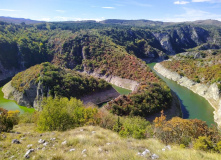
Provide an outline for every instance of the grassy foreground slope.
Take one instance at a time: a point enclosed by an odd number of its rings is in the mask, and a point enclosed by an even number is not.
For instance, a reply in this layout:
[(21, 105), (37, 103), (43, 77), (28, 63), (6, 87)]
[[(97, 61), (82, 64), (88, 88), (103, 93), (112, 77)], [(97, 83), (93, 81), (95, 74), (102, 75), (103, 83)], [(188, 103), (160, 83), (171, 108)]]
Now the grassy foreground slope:
[[(32, 124), (20, 124), (15, 126), (13, 131), (20, 132), (20, 134), (12, 133), (1, 133), (1, 139), (3, 134), (7, 137), (1, 140), (0, 149), (0, 159), (18, 159), (16, 160), (24, 159), (24, 156), (27, 151), (28, 145), (32, 144), (31, 148), (36, 150), (30, 154), (30, 159), (36, 160), (45, 159), (63, 160), (74, 159), (83, 159), (87, 160), (100, 159), (109, 159), (113, 160), (132, 159), (141, 160), (146, 159), (150, 159), (153, 154), (159, 155), (159, 159), (166, 160), (190, 160), (194, 159), (199, 160), (217, 160), (221, 159), (221, 155), (216, 153), (208, 153), (192, 149), (183, 149), (176, 145), (171, 145), (171, 150), (167, 149), (165, 151), (161, 150), (166, 146), (157, 140), (152, 138), (143, 140), (139, 140), (131, 138), (122, 138), (116, 133), (109, 130), (106, 130), (99, 127), (89, 126), (78, 128), (64, 132), (56, 132), (58, 131), (51, 132), (39, 133), (34, 130), (35, 126)], [(145, 156), (141, 156), (137, 155), (138, 152), (142, 152), (146, 149), (150, 150), (151, 154), (146, 154)], [(38, 143), (39, 139), (42, 139), (49, 143), (45, 146)], [(21, 144), (13, 144), (10, 142), (14, 139), (17, 139), (21, 141)], [(62, 144), (65, 140), (67, 144)], [(85, 149), (87, 150), (83, 153), (81, 152)], [(70, 151), (70, 149), (75, 149), (74, 151)], [(55, 138), (55, 141), (50, 139)]]

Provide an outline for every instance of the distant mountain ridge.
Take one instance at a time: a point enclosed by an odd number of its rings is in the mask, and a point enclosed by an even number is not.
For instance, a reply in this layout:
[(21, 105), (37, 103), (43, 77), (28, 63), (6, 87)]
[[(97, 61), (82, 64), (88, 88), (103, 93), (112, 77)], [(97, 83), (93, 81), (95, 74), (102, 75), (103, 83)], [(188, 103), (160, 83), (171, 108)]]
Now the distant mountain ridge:
[[(108, 19), (98, 22), (94, 20), (75, 21), (65, 21), (55, 22), (58, 23), (86, 23), (91, 22), (89, 23), (107, 24), (113, 24), (124, 25), (142, 27), (149, 26), (153, 27), (160, 26), (167, 26), (179, 24), (187, 24), (204, 25), (208, 25), (221, 26), (221, 21), (211, 19), (203, 20), (190, 21), (180, 22), (169, 22), (157, 21), (141, 19), (135, 20), (114, 19), (113, 19)], [(47, 21), (40, 21), (28, 19), (22, 18), (17, 18), (0, 16), (0, 21), (6, 22), (9, 23), (19, 24), (23, 22), (27, 24), (35, 24), (40, 23), (44, 23)], [(53, 22), (52, 20), (51, 22)]]
[(23, 22), (26, 24), (35, 24), (44, 22), (44, 21), (30, 20), (32, 19), (18, 18), (8, 17), (0, 16), (0, 21), (6, 22), (9, 23), (19, 24)]

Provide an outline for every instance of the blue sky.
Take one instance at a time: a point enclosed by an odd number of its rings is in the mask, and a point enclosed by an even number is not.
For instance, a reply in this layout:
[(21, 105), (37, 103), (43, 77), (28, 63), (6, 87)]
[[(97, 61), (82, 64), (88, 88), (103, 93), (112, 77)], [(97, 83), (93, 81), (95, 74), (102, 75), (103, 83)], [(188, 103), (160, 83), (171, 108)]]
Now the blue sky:
[(176, 22), (208, 19), (212, 19), (221, 20), (221, 0), (0, 0), (0, 16), (7, 16), (12, 17), (27, 18), (35, 20), (56, 21), (79, 20), (93, 20), (116, 19), (129, 19), (127, 20), (136, 19), (143, 19), (165, 21), (172, 21)]

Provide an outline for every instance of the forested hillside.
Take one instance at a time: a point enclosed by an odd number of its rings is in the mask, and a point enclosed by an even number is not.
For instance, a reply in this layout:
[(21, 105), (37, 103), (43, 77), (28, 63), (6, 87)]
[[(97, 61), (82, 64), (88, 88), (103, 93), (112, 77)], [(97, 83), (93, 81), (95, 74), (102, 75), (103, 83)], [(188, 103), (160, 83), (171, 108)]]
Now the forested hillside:
[[(217, 91), (220, 96), (221, 42), (221, 27), (217, 21), (202, 21), (179, 23), (167, 23), (144, 20), (131, 21), (119, 20), (108, 20), (100, 22), (91, 21), (75, 22), (46, 22), (30, 24), (23, 23), (19, 24), (0, 22), (0, 81), (8, 77), (15, 76), (2, 88), (5, 98), (15, 100), (20, 105), (28, 107), (35, 107), (35, 113), (25, 113), (19, 115), (19, 111), (8, 111), (0, 107), (0, 159), (22, 159), (26, 158), (39, 159), (165, 159), (219, 159), (221, 151), (221, 137), (219, 129), (215, 126), (209, 127), (205, 122), (195, 119), (184, 119), (172, 116), (176, 115), (180, 116), (180, 101), (163, 80), (158, 77), (148, 66), (145, 62), (155, 62), (170, 59), (154, 66), (160, 65), (165, 74), (175, 75), (180, 79), (192, 79), (191, 84), (212, 85), (216, 83), (215, 89), (211, 87), (210, 91)], [(111, 88), (117, 93), (115, 97), (102, 102), (106, 103), (102, 108), (92, 103), (84, 104), (80, 99), (85, 96), (95, 95), (100, 92), (104, 97)], [(127, 95), (119, 95), (110, 84), (110, 80), (123, 81), (118, 86), (127, 81), (135, 83), (131, 93)], [(146, 120), (150, 118), (154, 119), (153, 123)], [(221, 116), (215, 112), (215, 119)], [(202, 94), (206, 93), (203, 85)], [(170, 109), (173, 113), (166, 115)]]
[(60, 97), (69, 97), (67, 98), (74, 97), (79, 98), (84, 96), (85, 95), (108, 89), (111, 87), (106, 81), (93, 78), (94, 77), (84, 75), (72, 70), (68, 69), (62, 69), (57, 66), (51, 64), (47, 62), (46, 62), (39, 65), (36, 65), (24, 71), (17, 74), (12, 80), (12, 86), (16, 88), (17, 90), (21, 92), (25, 92), (30, 87), (30, 83), (33, 83), (42, 85), (42, 91), (44, 96), (49, 96), (49, 95), (53, 97), (57, 96)]
[[(167, 59), (169, 55), (185, 51), (188, 49), (200, 46), (205, 49), (216, 48), (220, 48), (220, 41), (221, 29), (217, 26), (209, 27), (206, 25), (186, 24), (168, 24), (160, 26), (160, 23), (156, 22), (155, 28), (152, 22), (144, 21), (147, 25), (143, 25), (143, 21), (139, 21), (142, 25), (133, 26), (131, 21), (126, 25), (117, 23), (105, 22), (98, 23), (93, 21), (87, 21), (83, 22), (60, 22), (32, 24), (30, 25), (23, 23), (19, 25), (0, 22), (0, 69), (2, 74), (6, 77), (10, 70), (18, 67), (18, 71), (26, 69), (34, 65), (44, 62), (50, 62), (60, 67), (82, 72), (83, 71), (89, 74), (94, 73), (103, 76), (115, 76), (136, 81), (141, 85), (130, 95), (120, 97), (109, 103), (106, 108), (112, 112), (119, 115), (138, 115), (145, 116), (151, 113), (156, 112), (169, 107), (171, 103), (172, 97), (169, 89), (164, 82), (159, 79), (140, 58), (150, 61), (157, 61)], [(64, 93), (62, 89), (54, 89), (58, 86), (62, 85), (60, 81), (56, 81), (53, 87), (50, 86), (52, 95), (59, 94), (66, 97), (77, 96)], [(18, 90), (22, 88), (17, 85)], [(14, 82), (11, 84), (20, 84)]]
[(220, 86), (221, 78), (221, 70), (220, 72), (221, 66), (221, 50), (194, 50), (196, 51), (192, 51), (179, 54), (174, 57), (173, 57), (171, 61), (165, 61), (161, 63), (167, 68), (178, 73), (182, 76), (185, 76), (194, 81), (198, 83), (211, 84), (215, 82), (217, 82)]

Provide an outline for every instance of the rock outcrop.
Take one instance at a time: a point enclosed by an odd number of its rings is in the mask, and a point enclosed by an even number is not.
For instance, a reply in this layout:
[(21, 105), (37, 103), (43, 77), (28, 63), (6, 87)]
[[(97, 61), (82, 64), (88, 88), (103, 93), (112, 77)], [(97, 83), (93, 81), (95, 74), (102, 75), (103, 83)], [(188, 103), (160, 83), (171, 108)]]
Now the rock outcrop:
[(28, 90), (25, 90), (25, 92), (20, 92), (15, 88), (11, 85), (11, 81), (9, 82), (5, 85), (4, 86), (2, 89), (2, 90), (4, 94), (4, 98), (14, 100), (20, 105), (22, 106), (31, 107), (33, 106), (33, 103), (36, 97), (37, 92), (36, 94), (37, 86), (32, 82), (31, 81), (30, 86)]
[(99, 78), (103, 79), (108, 82), (117, 86), (123, 88), (134, 91), (138, 88), (139, 84), (138, 82), (128, 79), (123, 78), (116, 76), (111, 75), (107, 76), (105, 75), (101, 75), (96, 72), (91, 72), (93, 73), (88, 73), (89, 75)]
[(191, 80), (186, 77), (180, 76), (178, 73), (174, 72), (171, 71), (159, 63), (157, 63), (154, 67), (155, 70), (159, 73), (165, 77), (174, 81), (175, 81), (182, 86), (186, 87), (191, 90), (195, 93), (205, 98), (211, 105), (215, 110), (214, 113), (214, 121), (217, 123), (220, 128), (221, 126), (221, 98), (218, 87), (216, 83), (209, 85), (197, 83)]
[[(184, 49), (193, 48), (197, 46), (201, 45), (205, 43), (214, 43), (214, 41), (212, 35), (210, 35), (208, 31), (200, 27), (199, 27), (188, 25), (185, 26), (175, 27), (173, 29), (160, 32), (153, 32), (153, 34), (155, 37), (160, 43), (162, 47), (166, 52), (167, 54), (171, 55), (185, 51)], [(220, 46), (215, 44), (216, 48)]]
[(81, 99), (84, 103), (85, 104), (89, 103), (90, 102), (94, 103), (95, 104), (100, 104), (111, 100), (121, 95), (113, 88), (110, 88), (110, 89), (100, 92), (94, 93), (90, 95), (87, 95), (81, 98)]

